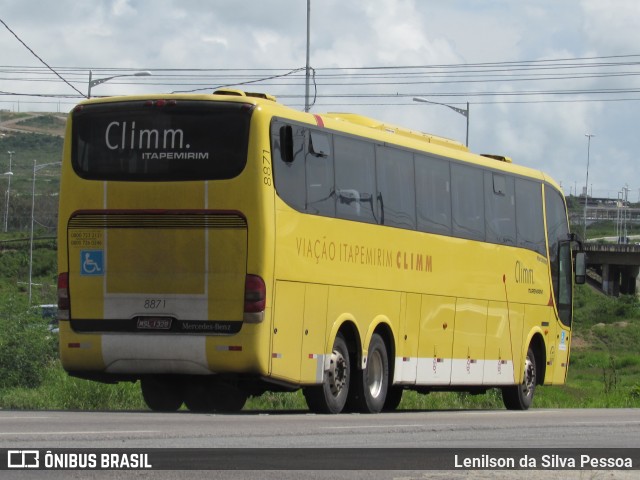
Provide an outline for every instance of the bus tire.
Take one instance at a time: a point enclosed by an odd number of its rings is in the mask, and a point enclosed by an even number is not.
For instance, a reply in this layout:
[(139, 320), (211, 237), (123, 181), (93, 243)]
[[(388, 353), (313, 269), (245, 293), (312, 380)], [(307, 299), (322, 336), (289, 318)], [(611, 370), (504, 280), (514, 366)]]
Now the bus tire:
[(537, 379), (537, 368), (535, 356), (532, 348), (529, 347), (526, 358), (523, 378), (523, 382), (519, 385), (504, 387), (502, 389), (502, 396), (505, 407), (509, 410), (526, 410), (532, 405)]
[(189, 384), (185, 396), (185, 404), (190, 411), (198, 413), (212, 413), (216, 412), (227, 413), (242, 411), (248, 397), (247, 393), (234, 384), (211, 377), (203, 377), (192, 380)]
[(353, 384), (352, 397), (350, 403), (358, 410), (364, 413), (378, 413), (382, 411), (385, 404), (387, 394), (389, 378), (389, 371), (388, 358), (386, 346), (381, 336), (373, 333), (368, 350), (367, 363), (365, 368), (356, 372), (353, 376)]
[(327, 414), (337, 414), (342, 411), (346, 403), (349, 391), (349, 385), (351, 378), (351, 368), (348, 348), (345, 340), (342, 334), (338, 333), (334, 342), (331, 355), (330, 368), (324, 372), (323, 384), (319, 385), (306, 387), (303, 391), (309, 409), (313, 412)]
[(150, 377), (141, 378), (141, 390), (144, 401), (151, 410), (162, 412), (173, 412), (178, 410), (182, 405), (184, 400), (183, 395), (183, 384), (177, 379)]
[(211, 387), (212, 383), (210, 377), (195, 377), (188, 382), (186, 388), (184, 402), (187, 408), (191, 411), (197, 413), (210, 413), (214, 412), (215, 408), (212, 400), (213, 392)]
[(402, 399), (404, 388), (400, 386), (392, 386), (388, 388), (387, 393), (382, 411), (387, 412), (395, 411), (399, 405)]
[(214, 387), (212, 389), (212, 396), (210, 400), (215, 411), (225, 413), (231, 413), (240, 411), (244, 406), (248, 397), (246, 392), (234, 384), (227, 382), (220, 381), (214, 383)]

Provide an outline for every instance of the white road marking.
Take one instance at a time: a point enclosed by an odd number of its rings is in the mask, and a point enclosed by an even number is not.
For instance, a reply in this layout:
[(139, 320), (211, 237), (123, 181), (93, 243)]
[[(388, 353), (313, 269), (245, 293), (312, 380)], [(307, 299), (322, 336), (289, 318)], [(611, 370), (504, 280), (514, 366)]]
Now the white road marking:
[(4, 417), (0, 417), (0, 420), (4, 420), (29, 419), (36, 419), (34, 420), (45, 419), (54, 418), (56, 417), (48, 416), (2, 416)]
[(349, 426), (340, 426), (318, 427), (321, 429), (333, 430), (342, 429), (358, 429), (391, 428), (396, 428), (403, 427), (401, 428), (412, 427), (420, 427), (425, 426), (420, 424), (400, 424), (398, 425), (373, 425), (355, 426), (357, 425)]
[(83, 435), (106, 434), (151, 434), (162, 433), (159, 431), (147, 431), (141, 430), (143, 431), (63, 431), (41, 432), (0, 432), (0, 436), (25, 435), (44, 435), (42, 436), (51, 435)]

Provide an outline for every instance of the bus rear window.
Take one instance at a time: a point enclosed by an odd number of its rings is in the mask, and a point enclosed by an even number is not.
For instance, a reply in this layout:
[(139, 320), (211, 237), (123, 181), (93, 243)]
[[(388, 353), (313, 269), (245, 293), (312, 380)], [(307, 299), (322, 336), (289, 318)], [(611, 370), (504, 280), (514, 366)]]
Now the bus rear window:
[(73, 112), (72, 151), (72, 162), (75, 172), (81, 177), (87, 179), (123, 181), (165, 181), (229, 179), (238, 175), (244, 168), (247, 158), (251, 106), (235, 103), (219, 103), (177, 100), (164, 102), (133, 101), (82, 106)]

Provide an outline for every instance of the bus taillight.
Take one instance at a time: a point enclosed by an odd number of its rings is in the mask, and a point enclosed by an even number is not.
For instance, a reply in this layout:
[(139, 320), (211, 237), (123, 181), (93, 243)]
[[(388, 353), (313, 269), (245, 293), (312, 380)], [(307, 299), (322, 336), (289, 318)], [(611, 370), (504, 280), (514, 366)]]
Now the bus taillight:
[(262, 321), (266, 302), (266, 287), (264, 281), (260, 276), (248, 274), (245, 281), (244, 314), (244, 321), (251, 323), (258, 323)]
[(64, 320), (68, 320), (70, 317), (69, 312), (70, 308), (69, 285), (69, 279), (68, 272), (64, 272), (58, 275), (58, 318)]

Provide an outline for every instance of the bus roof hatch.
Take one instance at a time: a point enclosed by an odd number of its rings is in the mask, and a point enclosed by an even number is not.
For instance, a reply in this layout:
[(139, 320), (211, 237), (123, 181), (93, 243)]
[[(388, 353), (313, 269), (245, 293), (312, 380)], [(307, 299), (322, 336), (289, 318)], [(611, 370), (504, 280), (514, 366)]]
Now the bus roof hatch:
[(255, 92), (246, 92), (241, 90), (233, 89), (219, 89), (213, 92), (214, 95), (219, 95), (238, 96), (247, 97), (260, 98), (276, 102), (277, 101), (275, 96), (263, 93)]

